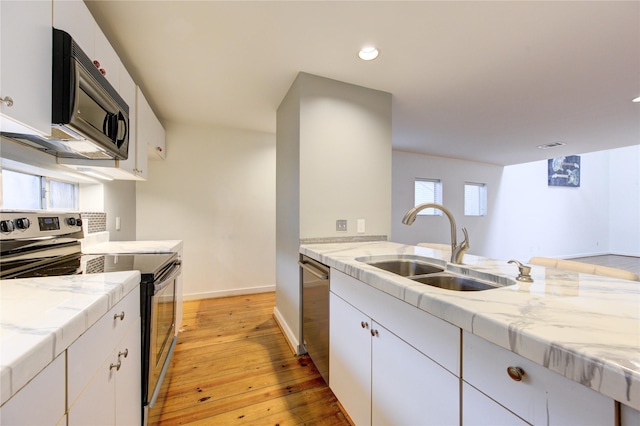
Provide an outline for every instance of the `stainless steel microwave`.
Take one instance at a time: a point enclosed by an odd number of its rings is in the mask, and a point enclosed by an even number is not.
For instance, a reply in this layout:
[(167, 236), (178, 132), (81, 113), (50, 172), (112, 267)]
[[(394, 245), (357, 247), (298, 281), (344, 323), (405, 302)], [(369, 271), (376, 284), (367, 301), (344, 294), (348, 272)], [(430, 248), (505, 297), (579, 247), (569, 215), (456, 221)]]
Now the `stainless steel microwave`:
[(119, 159), (124, 160), (128, 158), (129, 135), (129, 108), (127, 104), (68, 33), (54, 28), (53, 33), (52, 82), (52, 120), (51, 135), (47, 137), (5, 133), (3, 135), (59, 157), (70, 158), (105, 159)]

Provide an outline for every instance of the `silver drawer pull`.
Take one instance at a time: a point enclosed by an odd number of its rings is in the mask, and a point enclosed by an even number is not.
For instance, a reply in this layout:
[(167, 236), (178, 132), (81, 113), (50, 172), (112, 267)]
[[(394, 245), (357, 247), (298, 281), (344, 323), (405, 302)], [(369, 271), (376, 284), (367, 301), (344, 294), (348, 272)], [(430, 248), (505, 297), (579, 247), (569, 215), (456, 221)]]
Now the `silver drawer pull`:
[(510, 366), (507, 368), (507, 372), (510, 378), (515, 381), (522, 381), (523, 378), (525, 374), (525, 371), (520, 367), (514, 366)]
[(373, 329), (372, 328), (370, 332), (373, 337), (378, 337), (379, 335), (379, 334), (378, 330)]
[(119, 352), (118, 354), (118, 358), (119, 360), (121, 356), (124, 356), (124, 358), (127, 358), (128, 354), (128, 348), (125, 348), (124, 352)]
[(121, 362), (119, 359), (118, 362), (115, 364), (111, 363), (110, 366), (110, 370), (114, 369), (115, 367), (118, 372), (121, 367)]
[(367, 326), (369, 326), (367, 322), (363, 321), (361, 321), (361, 327), (364, 329), (369, 327)]
[(125, 314), (123, 310), (120, 314), (114, 314), (114, 320), (118, 319), (118, 317), (121, 321), (124, 320)]

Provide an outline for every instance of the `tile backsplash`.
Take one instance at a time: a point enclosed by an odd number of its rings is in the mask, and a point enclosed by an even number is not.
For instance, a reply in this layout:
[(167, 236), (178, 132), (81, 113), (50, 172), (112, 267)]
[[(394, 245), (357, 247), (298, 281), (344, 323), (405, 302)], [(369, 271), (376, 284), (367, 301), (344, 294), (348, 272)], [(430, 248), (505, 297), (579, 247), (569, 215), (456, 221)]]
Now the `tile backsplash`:
[(81, 212), (81, 217), (83, 221), (84, 225), (85, 233), (89, 234), (106, 231), (107, 215), (103, 212)]

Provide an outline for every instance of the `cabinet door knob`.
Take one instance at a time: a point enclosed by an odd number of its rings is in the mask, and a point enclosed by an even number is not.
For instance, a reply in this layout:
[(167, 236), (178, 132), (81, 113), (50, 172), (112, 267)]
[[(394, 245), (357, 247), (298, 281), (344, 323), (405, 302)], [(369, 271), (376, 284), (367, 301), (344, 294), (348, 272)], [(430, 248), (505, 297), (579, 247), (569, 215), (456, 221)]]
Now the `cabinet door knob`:
[(13, 99), (11, 97), (7, 96), (3, 97), (5, 98), (0, 98), (0, 104), (3, 103), (8, 107), (12, 107), (13, 103)]
[(368, 323), (364, 321), (361, 321), (361, 327), (364, 329), (369, 327)]
[(510, 366), (507, 368), (507, 372), (510, 378), (515, 381), (522, 381), (523, 378), (525, 374), (525, 371), (520, 367), (514, 366)]
[(378, 337), (378, 334), (379, 336), (378, 330), (372, 329), (371, 331), (371, 335), (374, 337)]
[(124, 320), (125, 314), (123, 310), (120, 314), (114, 314), (114, 320), (118, 319), (118, 317), (121, 321)]
[(110, 366), (110, 370), (113, 370), (111, 369), (116, 368), (116, 372), (117, 370), (118, 372), (121, 367), (121, 362), (119, 359), (118, 362), (115, 364), (111, 363)]

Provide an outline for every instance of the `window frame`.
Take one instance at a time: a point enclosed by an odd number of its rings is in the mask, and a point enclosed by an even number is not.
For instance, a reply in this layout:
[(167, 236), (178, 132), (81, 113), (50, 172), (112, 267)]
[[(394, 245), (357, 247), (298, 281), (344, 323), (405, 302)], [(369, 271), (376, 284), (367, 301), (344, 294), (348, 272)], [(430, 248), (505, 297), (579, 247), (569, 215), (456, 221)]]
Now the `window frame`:
[[(18, 170), (15, 170), (7, 168), (2, 168), (2, 172), (3, 174), (7, 172), (35, 177), (39, 179), (38, 202), (38, 206), (37, 210), (46, 211), (58, 210), (69, 211), (79, 211), (80, 198), (80, 186), (78, 182), (46, 176), (34, 173), (30, 173)], [(51, 182), (53, 181), (73, 186), (74, 198), (74, 205), (71, 207), (56, 207), (55, 209), (51, 207)], [(32, 208), (28, 207), (14, 206), (6, 207), (5, 204), (6, 195), (3, 187), (2, 190), (2, 209), (25, 210), (31, 210)], [(4, 188), (5, 176), (1, 180)]]
[[(435, 178), (430, 178), (414, 177), (414, 206), (416, 206), (425, 203), (433, 203), (442, 204), (443, 194), (443, 184), (441, 179)], [(432, 193), (434, 198), (430, 199), (425, 198), (419, 200), (419, 186), (421, 182), (433, 183)], [(428, 208), (422, 210), (417, 213), (418, 216), (440, 216), (444, 213), (440, 210), (432, 208)]]
[[(463, 188), (463, 208), (464, 216), (469, 217), (482, 217), (487, 216), (487, 207), (488, 187), (486, 183), (478, 182), (465, 182)], [(477, 197), (475, 200), (475, 206), (469, 206), (469, 198), (471, 198), (468, 194), (468, 188), (478, 188)]]

